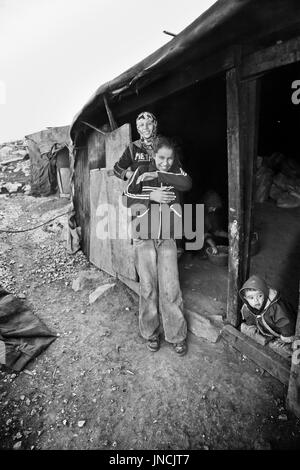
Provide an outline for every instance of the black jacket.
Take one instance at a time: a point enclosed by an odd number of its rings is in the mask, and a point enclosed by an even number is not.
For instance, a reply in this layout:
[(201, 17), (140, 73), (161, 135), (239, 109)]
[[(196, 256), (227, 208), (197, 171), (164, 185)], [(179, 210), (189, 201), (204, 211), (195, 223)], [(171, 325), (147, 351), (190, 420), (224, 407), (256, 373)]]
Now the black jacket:
[(154, 155), (153, 150), (147, 149), (144, 147), (140, 140), (138, 140), (128, 145), (120, 158), (118, 162), (116, 162), (113, 169), (115, 176), (125, 181), (125, 176), (128, 168), (131, 168), (132, 171), (134, 171), (140, 166), (149, 164), (152, 159)]
[[(138, 233), (138, 237), (133, 235), (133, 238), (152, 239), (159, 239), (182, 238), (182, 211), (179, 196), (179, 191), (187, 191), (191, 189), (192, 183), (191, 178), (182, 169), (176, 161), (168, 172), (163, 172), (156, 169), (155, 161), (151, 161), (148, 165), (139, 166), (135, 171), (128, 183), (124, 193), (126, 200), (127, 207), (131, 208), (135, 228)], [(152, 191), (163, 186), (166, 186), (175, 193), (176, 199), (171, 203), (160, 204), (149, 199)], [(143, 173), (157, 171), (158, 177), (149, 181), (138, 181), (140, 177)]]

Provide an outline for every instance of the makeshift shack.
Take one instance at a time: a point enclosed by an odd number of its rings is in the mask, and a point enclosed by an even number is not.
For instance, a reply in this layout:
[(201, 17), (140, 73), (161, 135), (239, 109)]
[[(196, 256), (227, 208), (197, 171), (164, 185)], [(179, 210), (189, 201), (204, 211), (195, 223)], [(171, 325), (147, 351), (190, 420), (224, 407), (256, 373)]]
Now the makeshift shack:
[(69, 146), (69, 126), (62, 126), (60, 127), (49, 127), (39, 132), (25, 136), (30, 158), (31, 178), (31, 194), (38, 196), (45, 196), (56, 193), (58, 188), (60, 196), (70, 196), (70, 177)]
[[(127, 144), (135, 138), (135, 119), (138, 113), (146, 109), (153, 112), (159, 119), (159, 132), (164, 135), (180, 137), (184, 169), (193, 177), (193, 190), (184, 198), (186, 203), (198, 203), (204, 191), (210, 188), (217, 189), (227, 203), (229, 244), (228, 268), (213, 266), (206, 260), (187, 261), (184, 255), (181, 261), (181, 280), (189, 329), (198, 335), (215, 341), (221, 329), (223, 338), (285, 384), (289, 382), (291, 362), (243, 335), (238, 329), (241, 321), (238, 291), (250, 272), (257, 272), (278, 287), (289, 285), (289, 293), (295, 307), (298, 303), (300, 210), (298, 206), (291, 210), (278, 207), (268, 199), (258, 206), (254, 202), (254, 194), (258, 155), (281, 152), (299, 162), (299, 145), (296, 139), (300, 107), (292, 103), (292, 82), (300, 78), (300, 2), (293, 0), (219, 0), (184, 30), (158, 50), (113, 80), (101, 86), (74, 119), (70, 131), (74, 146), (74, 203), (78, 225), (82, 227), (82, 249), (95, 265), (118, 277), (133, 289), (138, 290), (138, 281), (134, 267), (133, 250), (128, 240), (119, 240), (113, 237), (114, 215), (119, 207), (119, 198), (125, 183), (108, 175)], [(107, 221), (111, 237), (99, 240), (96, 227), (105, 215), (103, 208), (106, 202), (109, 206)], [(259, 253), (251, 258), (251, 233), (257, 229), (259, 233), (261, 248)], [(292, 400), (289, 406), (300, 415), (299, 392), (298, 401)], [(281, 123), (282, 133), (269, 124), (276, 117)], [(299, 370), (293, 374), (299, 390)], [(104, 125), (111, 127), (112, 132), (104, 131)], [(280, 254), (277, 245), (284, 241)], [(276, 96), (271, 92), (276, 88)], [(272, 141), (275, 134), (277, 142)]]

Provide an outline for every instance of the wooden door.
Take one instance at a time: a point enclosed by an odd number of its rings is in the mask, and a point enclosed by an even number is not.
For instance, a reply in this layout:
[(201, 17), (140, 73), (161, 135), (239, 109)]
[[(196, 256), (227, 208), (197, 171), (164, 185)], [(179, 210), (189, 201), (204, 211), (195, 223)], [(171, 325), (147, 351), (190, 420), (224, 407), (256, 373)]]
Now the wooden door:
[(108, 232), (106, 238), (104, 234), (105, 231), (109, 232), (107, 194), (107, 171), (104, 169), (94, 169), (90, 171), (90, 206), (91, 210), (90, 221), (90, 261), (99, 268), (112, 275), (115, 276), (115, 271), (112, 264), (112, 251), (111, 242)]
[[(127, 279), (135, 281), (137, 277), (134, 261), (134, 249), (130, 238), (125, 238), (128, 233), (127, 225), (128, 221), (128, 216), (126, 207), (122, 203), (122, 196), (126, 183), (118, 178), (110, 175), (114, 165), (119, 159), (126, 147), (131, 141), (131, 129), (129, 124), (126, 124), (110, 133), (105, 136), (105, 145), (106, 167), (99, 170), (95, 169), (90, 172), (91, 227), (90, 260), (99, 268), (115, 276), (125, 277)], [(107, 239), (105, 236), (106, 228), (108, 232)]]
[[(131, 240), (128, 236), (128, 216), (127, 209), (122, 203), (122, 194), (127, 183), (114, 176), (107, 176), (107, 197), (108, 203), (112, 209), (109, 214), (109, 220), (112, 226), (117, 224), (114, 233), (117, 237), (111, 237), (112, 259), (113, 268), (117, 274), (136, 281), (137, 277), (134, 261), (134, 249)], [(106, 160), (106, 169), (111, 170), (122, 154), (126, 147), (131, 141), (131, 129), (129, 124), (125, 124), (112, 132), (106, 136), (105, 146)]]

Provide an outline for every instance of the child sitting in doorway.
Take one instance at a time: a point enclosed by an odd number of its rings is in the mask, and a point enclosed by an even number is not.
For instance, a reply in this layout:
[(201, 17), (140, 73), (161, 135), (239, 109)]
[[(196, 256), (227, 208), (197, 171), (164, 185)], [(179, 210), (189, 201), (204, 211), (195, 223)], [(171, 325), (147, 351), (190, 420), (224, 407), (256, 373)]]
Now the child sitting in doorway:
[(257, 275), (252, 275), (244, 284), (239, 293), (243, 303), (241, 311), (243, 322), (241, 325), (241, 331), (261, 344), (265, 344), (270, 341), (269, 346), (284, 357), (289, 358), (292, 354), (292, 344), (294, 340), (295, 330), (296, 316), (290, 304), (273, 288), (267, 286), (266, 282)]

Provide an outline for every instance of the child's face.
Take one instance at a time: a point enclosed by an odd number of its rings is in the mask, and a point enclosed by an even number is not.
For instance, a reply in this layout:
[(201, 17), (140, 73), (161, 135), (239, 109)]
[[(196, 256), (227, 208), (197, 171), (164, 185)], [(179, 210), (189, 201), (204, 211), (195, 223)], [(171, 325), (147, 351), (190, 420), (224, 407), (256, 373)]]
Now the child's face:
[(174, 154), (172, 149), (165, 147), (161, 147), (156, 153), (154, 159), (155, 160), (156, 168), (161, 171), (169, 171), (174, 161)]
[(264, 294), (259, 290), (254, 290), (252, 291), (247, 291), (244, 296), (244, 297), (252, 308), (254, 308), (258, 310), (262, 307), (264, 300)]
[(138, 134), (139, 132), (140, 136), (146, 139), (150, 138), (152, 136), (154, 129), (154, 122), (146, 119), (140, 119), (137, 125)]

